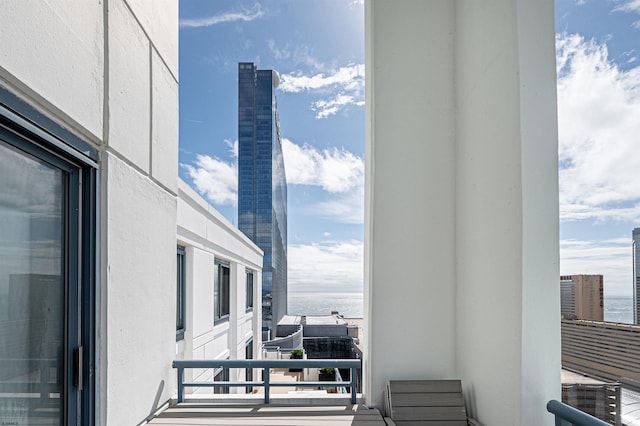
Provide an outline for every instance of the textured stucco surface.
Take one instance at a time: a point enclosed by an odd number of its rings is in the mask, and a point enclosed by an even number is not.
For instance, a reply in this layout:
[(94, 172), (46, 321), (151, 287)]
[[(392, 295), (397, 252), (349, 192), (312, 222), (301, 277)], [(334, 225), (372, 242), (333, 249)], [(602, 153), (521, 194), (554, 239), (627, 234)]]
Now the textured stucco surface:
[[(184, 350), (176, 355), (180, 358), (193, 359), (245, 359), (245, 346), (252, 341), (254, 358), (261, 357), (261, 329), (259, 321), (261, 317), (261, 275), (263, 254), (261, 250), (184, 182), (180, 180), (178, 184), (178, 243), (187, 248), (187, 286), (188, 308)], [(214, 318), (214, 277), (216, 269), (215, 260), (223, 261), (230, 266), (230, 314), (227, 319), (216, 322)], [(246, 290), (246, 270), (254, 271), (253, 309), (247, 311), (245, 304)], [(196, 380), (208, 380), (212, 375), (211, 371), (194, 369), (191, 373)], [(231, 379), (239, 379), (244, 377), (244, 370), (233, 370)], [(244, 388), (232, 389), (231, 393), (244, 393)], [(208, 388), (200, 392), (211, 392)]]
[(175, 391), (175, 374), (170, 364), (175, 356), (175, 296), (176, 198), (160, 188), (149, 179), (113, 155), (106, 154), (107, 194), (107, 226), (105, 235), (107, 246), (106, 282), (107, 300), (106, 310), (107, 330), (107, 386), (106, 395), (109, 424), (134, 424), (146, 418), (159, 392), (158, 402), (165, 402)]
[(559, 332), (557, 176), (557, 140), (555, 108), (553, 1), (500, 0), (492, 2), (433, 0), (390, 2), (373, 0), (366, 5), (367, 105), (368, 113), (365, 245), (365, 294), (367, 310), (365, 365), (367, 403), (381, 407), (383, 387), (389, 379), (418, 378), (462, 378), (468, 409), (484, 424), (511, 426), (553, 424), (544, 407), (548, 399), (559, 398)]
[(9, 0), (2, 2), (2, 12), (0, 16), (0, 80), (6, 80), (10, 89), (19, 91), (33, 100), (55, 110), (55, 114), (68, 121), (67, 125), (79, 128), (101, 140), (103, 131), (104, 39), (103, 6), (100, 2), (83, 2), (70, 8), (70, 2), (27, 1)]

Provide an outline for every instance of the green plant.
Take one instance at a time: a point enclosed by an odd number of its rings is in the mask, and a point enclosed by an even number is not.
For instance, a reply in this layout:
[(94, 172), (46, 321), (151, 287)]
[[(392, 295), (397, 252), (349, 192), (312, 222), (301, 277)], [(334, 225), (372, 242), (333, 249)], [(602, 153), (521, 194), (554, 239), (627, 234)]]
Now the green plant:
[(320, 371), (321, 374), (326, 375), (333, 375), (334, 373), (334, 369), (332, 368), (322, 368)]
[(301, 350), (295, 349), (297, 350), (292, 350), (290, 356), (291, 359), (303, 359), (303, 353)]

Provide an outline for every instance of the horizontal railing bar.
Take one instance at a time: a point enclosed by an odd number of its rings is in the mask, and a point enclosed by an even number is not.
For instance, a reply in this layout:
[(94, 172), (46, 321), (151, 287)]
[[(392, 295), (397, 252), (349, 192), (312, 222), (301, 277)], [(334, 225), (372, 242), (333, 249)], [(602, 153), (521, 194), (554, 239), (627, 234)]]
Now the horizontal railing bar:
[(609, 424), (575, 408), (556, 400), (552, 400), (547, 403), (547, 411), (555, 415), (556, 419), (556, 425), (560, 424), (557, 420), (564, 420), (576, 426), (608, 426)]
[(362, 360), (356, 359), (260, 359), (257, 360), (174, 360), (172, 364), (173, 368), (214, 368), (218, 367), (227, 368), (321, 368), (360, 368)]
[[(186, 387), (208, 387), (219, 388), (242, 387), (264, 387), (265, 405), (270, 403), (269, 391), (272, 386), (293, 387), (338, 387), (351, 389), (351, 403), (356, 404), (356, 389), (357, 385), (356, 370), (361, 367), (361, 359), (288, 359), (284, 360), (280, 359), (246, 359), (242, 360), (174, 360), (172, 366), (177, 369), (178, 403), (184, 402), (184, 391)], [(270, 382), (270, 369), (281, 369), (292, 368), (330, 368), (337, 369), (342, 368), (351, 370), (351, 377), (350, 382), (338, 381), (322, 381)], [(184, 369), (205, 369), (221, 368), (226, 369), (263, 369), (264, 381), (238, 382), (225, 381), (215, 382), (184, 382)]]
[(184, 382), (182, 386), (191, 387), (236, 387), (255, 386), (259, 387), (264, 386), (265, 382)]
[[(306, 381), (302, 381), (298, 382), (269, 382), (269, 386), (292, 387), (326, 387), (339, 386), (344, 387), (347, 382), (327, 381), (320, 381), (316, 382)], [(238, 387), (253, 386), (260, 387), (265, 385), (265, 382), (186, 382), (182, 384), (187, 387)]]
[(270, 382), (269, 385), (272, 386), (279, 386), (284, 387), (288, 386), (295, 387), (323, 387), (344, 386), (346, 382), (336, 382), (320, 381), (316, 382), (306, 381), (300, 381), (298, 382)]

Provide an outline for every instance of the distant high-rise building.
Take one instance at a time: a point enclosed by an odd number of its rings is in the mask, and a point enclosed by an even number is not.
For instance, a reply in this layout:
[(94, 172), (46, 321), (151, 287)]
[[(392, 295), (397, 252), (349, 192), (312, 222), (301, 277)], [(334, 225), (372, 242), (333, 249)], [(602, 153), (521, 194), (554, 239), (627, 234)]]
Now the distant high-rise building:
[(260, 70), (252, 63), (239, 63), (238, 124), (238, 228), (264, 251), (264, 260), (262, 280), (262, 331), (271, 330), (287, 312), (287, 188), (275, 91), (279, 83), (278, 73), (271, 70)]
[(634, 228), (632, 232), (632, 237), (633, 241), (632, 245), (633, 267), (633, 300), (634, 324), (640, 324), (640, 228)]
[(603, 296), (603, 275), (566, 275), (560, 277), (561, 301), (561, 315), (567, 318), (571, 318), (574, 316), (578, 319), (600, 321), (604, 321)]

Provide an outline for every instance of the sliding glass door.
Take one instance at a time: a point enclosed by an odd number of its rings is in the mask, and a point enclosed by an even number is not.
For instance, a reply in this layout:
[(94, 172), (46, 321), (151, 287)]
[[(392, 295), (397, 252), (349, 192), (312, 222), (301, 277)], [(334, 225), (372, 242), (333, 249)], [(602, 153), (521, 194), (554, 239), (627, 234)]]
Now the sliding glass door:
[(7, 128), (0, 126), (0, 424), (23, 425), (58, 425), (77, 424), (81, 422), (82, 355), (81, 228), (81, 169), (57, 155), (46, 150)]

